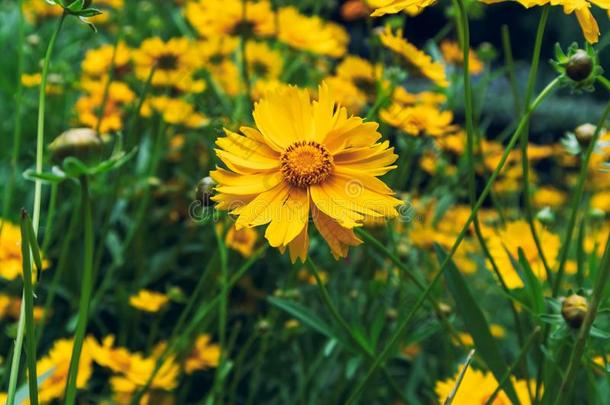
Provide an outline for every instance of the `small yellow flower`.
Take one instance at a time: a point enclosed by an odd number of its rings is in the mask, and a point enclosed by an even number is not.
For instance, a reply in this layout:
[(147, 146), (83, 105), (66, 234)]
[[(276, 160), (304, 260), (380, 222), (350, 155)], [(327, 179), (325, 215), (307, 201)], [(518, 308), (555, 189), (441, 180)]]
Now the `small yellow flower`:
[[(124, 107), (135, 100), (135, 95), (125, 83), (114, 81), (109, 86), (104, 110), (99, 125), (99, 133), (104, 134), (119, 131), (123, 128), (123, 116), (125, 111)], [(85, 81), (81, 85), (87, 94), (79, 99), (76, 104), (76, 109), (80, 123), (91, 128), (97, 128), (100, 117), (99, 111), (104, 100), (104, 95), (106, 86), (105, 81)]]
[(211, 336), (207, 334), (203, 334), (198, 336), (189, 355), (186, 359), (184, 365), (185, 371), (187, 374), (191, 374), (195, 371), (200, 370), (204, 370), (217, 367), (220, 359), (221, 349), (219, 345), (211, 343)]
[[(14, 280), (22, 274), (22, 265), (21, 238), (21, 227), (11, 223), (0, 218), (0, 278), (8, 280)], [(43, 270), (45, 270), (49, 267), (49, 263), (43, 258)], [(36, 272), (33, 272), (33, 277), (35, 277)]]
[[(112, 60), (115, 50), (113, 45), (107, 44), (95, 49), (88, 50), (81, 65), (83, 73), (89, 77), (94, 78), (106, 77), (112, 65)], [(116, 49), (116, 53), (114, 63), (114, 79), (119, 79), (131, 69), (130, 65), (132, 58), (132, 50), (123, 42), (119, 42)]]
[(401, 105), (394, 103), (387, 108), (380, 111), (380, 118), (387, 123), (400, 129), (407, 134), (412, 136), (427, 135), (436, 137), (448, 134), (453, 132), (458, 128), (452, 124), (454, 114), (450, 111), (441, 111), (435, 106), (423, 104), (410, 107), (402, 107)]
[(278, 38), (279, 40), (296, 49), (310, 52), (315, 54), (336, 57), (340, 57), (346, 53), (349, 40), (349, 36), (343, 27), (332, 23), (326, 22), (317, 16), (309, 17), (302, 14), (294, 7), (284, 7), (278, 11), (278, 21), (279, 27)]
[(255, 1), (229, 0), (217, 1), (199, 0), (188, 2), (185, 8), (185, 16), (201, 37), (209, 39), (230, 36), (237, 36), (244, 35), (248, 37), (257, 36), (271, 36), (275, 31), (274, 13), (268, 0)]
[(154, 313), (159, 311), (169, 302), (169, 298), (164, 294), (152, 291), (146, 290), (140, 290), (137, 295), (131, 296), (129, 300), (131, 306), (137, 309), (147, 312)]
[[(440, 46), (443, 58), (447, 63), (462, 66), (464, 62), (463, 52), (458, 43), (454, 41), (449, 41), (447, 40), (442, 42)], [(477, 75), (483, 72), (484, 66), (483, 62), (479, 59), (474, 51), (470, 48), (469, 53), (469, 72), (473, 75)]]
[[(515, 270), (508, 253), (516, 260), (519, 258), (518, 253), (520, 247), (523, 251), (524, 255), (530, 266), (535, 276), (542, 280), (546, 280), (547, 275), (541, 258), (540, 257), (528, 223), (522, 220), (506, 223), (506, 227), (496, 230), (496, 232), (488, 235), (488, 245), (490, 253), (494, 260), (508, 288), (512, 289), (517, 288), (522, 288), (524, 284), (516, 270)], [(556, 267), (555, 265), (560, 246), (560, 238), (536, 223), (536, 227), (539, 239), (546, 259), (548, 264), (552, 269)], [(486, 266), (491, 270), (491, 263)]]
[(347, 107), (350, 112), (355, 113), (359, 113), (367, 103), (372, 101), (376, 98), (377, 88), (377, 82), (381, 79), (383, 72), (381, 64), (375, 66), (365, 59), (355, 56), (347, 56), (337, 67), (335, 76), (331, 76), (325, 80), (341, 104)]
[(249, 257), (252, 255), (254, 247), (258, 238), (258, 233), (254, 230), (250, 228), (243, 228), (238, 230), (234, 227), (231, 227), (227, 233), (226, 238), (226, 246), (237, 251), (244, 257)]
[(278, 79), (281, 74), (283, 69), (284, 61), (280, 53), (274, 50), (268, 45), (265, 43), (251, 42), (246, 43), (246, 57), (248, 64), (249, 73), (252, 78), (267, 80), (273, 80)]
[(445, 69), (443, 65), (435, 61), (428, 55), (418, 49), (413, 45), (403, 38), (403, 33), (400, 29), (394, 34), (389, 26), (380, 34), (381, 43), (386, 47), (401, 56), (404, 62), (417, 73), (429, 79), (442, 88), (448, 87), (449, 83), (446, 76)]
[[(469, 367), (466, 371), (459, 387), (453, 401), (454, 404), (459, 405), (482, 404), (486, 402), (499, 385), (492, 373), (480, 371)], [(443, 381), (437, 381), (435, 391), (441, 405), (451, 393), (461, 372), (458, 371), (453, 378)], [(521, 380), (511, 377), (512, 383), (521, 404), (526, 405), (532, 404), (529, 394), (527, 381)], [(503, 390), (499, 392), (492, 405), (502, 405), (512, 403)], [(535, 380), (528, 383), (535, 386)]]
[[(67, 381), (68, 373), (70, 366), (74, 341), (69, 339), (62, 339), (56, 341), (46, 356), (38, 360), (37, 365), (37, 373), (39, 378), (46, 376), (42, 383), (39, 384), (39, 400), (43, 403), (49, 403), (54, 400), (63, 398)], [(78, 374), (76, 382), (76, 387), (83, 390), (92, 376), (92, 360), (88, 345), (83, 345), (81, 356), (79, 360)]]
[(566, 202), (567, 198), (565, 192), (564, 192), (552, 187), (541, 187), (536, 190), (533, 196), (533, 202), (536, 207), (546, 207), (544, 206), (555, 207), (560, 206)]
[(164, 96), (158, 97), (149, 97), (142, 106), (141, 115), (145, 117), (150, 117), (155, 112), (159, 113), (165, 122), (174, 125), (181, 125), (190, 128), (199, 128), (209, 124), (209, 119), (204, 115), (195, 111), (193, 105), (183, 100)]

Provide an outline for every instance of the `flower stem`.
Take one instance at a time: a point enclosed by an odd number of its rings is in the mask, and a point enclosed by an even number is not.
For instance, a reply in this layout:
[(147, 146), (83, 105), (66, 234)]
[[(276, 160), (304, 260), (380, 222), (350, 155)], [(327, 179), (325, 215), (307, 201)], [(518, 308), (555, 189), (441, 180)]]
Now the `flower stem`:
[(77, 324), (74, 341), (67, 382), (65, 400), (65, 405), (72, 405), (75, 403), (77, 387), (77, 379), (80, 359), (87, 326), (89, 306), (91, 298), (93, 279), (92, 275), (93, 271), (93, 249), (94, 245), (93, 236), (92, 218), (91, 201), (89, 193), (89, 180), (86, 176), (82, 176), (80, 181), (81, 185), (81, 206), (84, 229), (84, 257), (82, 281)]
[(25, 308), (26, 342), (26, 353), (28, 373), (29, 399), (31, 405), (38, 405), (38, 392), (36, 363), (36, 339), (34, 319), (33, 313), (34, 309), (33, 299), (34, 295), (33, 288), (31, 258), (31, 249), (29, 241), (29, 229), (28, 218), (24, 209), (21, 215), (21, 243), (24, 290), (23, 295), (24, 300), (22, 302)]
[(605, 288), (610, 278), (610, 236), (609, 234), (601, 263), (599, 272), (592, 296), (590, 307), (581, 326), (569, 360), (568, 366), (557, 395), (554, 404), (559, 404), (568, 403), (574, 380), (575, 374), (581, 366), (580, 362), (584, 351), (587, 339), (603, 297)]
[(445, 259), (441, 264), (439, 269), (426, 289), (420, 295), (415, 303), (411, 306), (411, 310), (398, 326), (383, 350), (377, 357), (367, 372), (364, 379), (355, 387), (347, 402), (348, 405), (354, 403), (368, 384), (376, 371), (382, 364), (390, 354), (391, 350), (395, 347), (409, 323), (433, 289), (467, 233), (476, 213), (480, 208), (491, 190), (493, 184), (503, 168), (511, 151), (516, 144), (522, 131), (528, 123), (532, 113), (540, 104), (560, 83), (559, 77), (557, 77), (545, 87), (545, 89), (536, 97), (528, 111), (521, 119), (517, 128), (499, 161), (497, 166), (491, 175), (486, 185), (457, 238)]
[[(44, 60), (39, 95), (36, 160), (35, 168), (38, 173), (42, 172), (44, 145), (44, 127), (46, 86), (50, 62), (58, 35), (61, 30), (66, 14), (64, 13), (60, 18), (53, 33), (47, 48)], [(17, 333), (15, 341), (10, 373), (7, 404), (13, 405), (19, 373), (23, 344), (25, 324), (25, 312), (22, 305), (17, 328)], [(37, 235), (39, 226), (42, 195), (42, 181), (36, 178), (35, 185), (33, 211), (33, 227), (35, 235)]]
[(571, 213), (568, 222), (565, 235), (559, 257), (559, 265), (554, 282), (552, 292), (554, 298), (558, 295), (560, 290), (570, 246), (573, 233), (575, 227), (581, 201), (584, 190), (589, 168), (589, 162), (594, 149), (601, 135), (601, 131), (610, 111), (610, 101), (606, 107), (599, 121), (593, 137), (586, 151), (581, 164), (581, 168), (571, 203), (570, 210)]

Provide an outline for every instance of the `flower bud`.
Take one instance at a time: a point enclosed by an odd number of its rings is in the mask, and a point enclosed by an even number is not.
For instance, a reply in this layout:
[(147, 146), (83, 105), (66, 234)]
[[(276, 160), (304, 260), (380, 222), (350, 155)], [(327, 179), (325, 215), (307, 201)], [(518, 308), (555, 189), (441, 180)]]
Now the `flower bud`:
[(577, 82), (583, 81), (589, 77), (593, 70), (593, 61), (590, 55), (586, 51), (582, 49), (578, 49), (574, 54), (570, 56), (566, 66), (566, 73), (569, 78)]
[(581, 146), (586, 148), (591, 142), (595, 134), (597, 127), (589, 123), (581, 125), (575, 129), (574, 133), (576, 138)]
[(196, 194), (195, 198), (199, 201), (205, 206), (209, 206), (212, 204), (210, 199), (213, 193), (213, 189), (216, 184), (214, 180), (208, 176), (200, 180), (197, 185), (195, 193)]
[(52, 154), (52, 158), (55, 163), (61, 163), (66, 157), (75, 157), (84, 162), (90, 163), (100, 158), (100, 154), (104, 145), (95, 131), (88, 128), (74, 128), (66, 131), (59, 135), (54, 141), (49, 144), (48, 148)]
[(347, 0), (341, 7), (341, 14), (342, 18), (346, 21), (352, 21), (360, 19), (368, 16), (371, 12), (364, 0)]
[(581, 326), (588, 311), (588, 303), (585, 297), (575, 294), (565, 298), (562, 305), (561, 313), (566, 323), (572, 328), (577, 329)]

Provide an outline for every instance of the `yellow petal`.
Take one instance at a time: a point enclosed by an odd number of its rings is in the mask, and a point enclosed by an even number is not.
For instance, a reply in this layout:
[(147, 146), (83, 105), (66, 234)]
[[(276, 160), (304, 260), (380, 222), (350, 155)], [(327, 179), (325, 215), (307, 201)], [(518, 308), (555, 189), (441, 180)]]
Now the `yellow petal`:
[(337, 259), (347, 256), (349, 246), (355, 246), (363, 242), (356, 237), (352, 230), (342, 227), (338, 222), (312, 206), (312, 216), (316, 227), (331, 249), (333, 256)]
[(277, 247), (283, 245), (287, 245), (300, 234), (308, 220), (309, 214), (309, 196), (307, 190), (295, 187), (289, 187), (289, 192), (287, 196), (277, 208), (265, 233), (265, 237), (268, 239), (270, 246)]
[(246, 195), (262, 193), (275, 187), (283, 181), (283, 175), (279, 171), (270, 173), (254, 174), (237, 174), (218, 167), (217, 170), (211, 172), (210, 175), (218, 184), (216, 188), (217, 192), (238, 195)]

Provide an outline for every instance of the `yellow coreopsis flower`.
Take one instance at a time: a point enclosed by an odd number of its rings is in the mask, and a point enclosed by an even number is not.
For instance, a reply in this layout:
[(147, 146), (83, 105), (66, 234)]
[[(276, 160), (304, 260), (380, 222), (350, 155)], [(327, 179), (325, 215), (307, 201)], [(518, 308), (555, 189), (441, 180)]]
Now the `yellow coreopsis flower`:
[[(74, 342), (70, 339), (57, 340), (46, 356), (38, 360), (37, 365), (37, 373), (39, 378), (46, 376), (39, 385), (39, 400), (43, 403), (49, 403), (55, 399), (59, 399), (63, 397), (65, 390), (71, 359)], [(79, 390), (85, 388), (92, 374), (92, 360), (87, 343), (83, 347), (80, 359), (76, 386)]]
[(146, 290), (140, 290), (137, 294), (130, 297), (129, 302), (131, 306), (140, 310), (147, 312), (155, 313), (162, 309), (169, 301), (168, 296), (164, 294), (152, 291)]
[(369, 102), (375, 99), (377, 91), (377, 83), (382, 77), (383, 71), (381, 65), (374, 65), (365, 59), (355, 56), (349, 55), (337, 66), (335, 76), (327, 78), (326, 82), (336, 96), (341, 105), (346, 106), (350, 112), (357, 113)]
[(560, 206), (566, 202), (567, 198), (565, 192), (552, 187), (541, 187), (537, 189), (533, 196), (533, 202), (536, 207), (546, 207), (544, 206), (555, 207)]
[[(466, 371), (452, 403), (456, 405), (484, 404), (498, 387), (498, 383), (492, 373), (476, 370), (469, 367)], [(435, 391), (441, 405), (451, 393), (460, 374), (459, 370), (454, 377), (444, 381), (437, 381)], [(528, 382), (524, 380), (518, 380), (511, 376), (512, 383), (521, 404), (526, 405), (532, 403), (529, 396), (528, 390)], [(492, 403), (494, 405), (500, 405), (511, 404), (510, 400), (504, 391), (500, 391)], [(529, 384), (536, 384), (532, 380)]]
[(393, 197), (393, 191), (377, 178), (396, 167), (392, 165), (397, 158), (388, 142), (378, 142), (381, 136), (377, 131), (378, 123), (364, 122), (360, 117), (349, 117), (345, 108), (336, 106), (335, 99), (326, 85), (320, 85), (318, 100), (312, 102), (308, 91), (294, 87), (282, 88), (269, 93), (255, 105), (253, 115), (257, 128), (241, 127), (242, 135), (225, 129), (226, 137), (218, 139), (216, 153), (228, 169), (218, 168), (210, 174), (218, 185), (213, 199), (219, 209), (228, 210), (237, 217), (236, 225), (238, 229), (269, 224), (265, 234), (271, 246), (284, 251), (288, 246), (293, 263), (298, 258), (305, 260), (309, 244), (308, 225), (310, 214), (316, 227), (327, 242), (336, 258), (345, 257), (349, 247), (362, 243), (353, 232), (353, 228), (361, 226), (365, 215), (380, 217), (394, 217), (398, 215), (396, 207), (403, 202)]
[(310, 52), (315, 54), (336, 57), (340, 57), (346, 53), (349, 37), (345, 29), (340, 26), (325, 21), (316, 16), (309, 17), (299, 13), (297, 9), (293, 7), (286, 7), (279, 10), (278, 15), (278, 22), (279, 26), (278, 35), (278, 39), (283, 42), (296, 49)]
[[(529, 264), (535, 276), (542, 280), (546, 280), (547, 276), (543, 263), (538, 251), (528, 223), (522, 220), (518, 220), (506, 224), (504, 228), (496, 230), (495, 234), (487, 235), (489, 251), (495, 262), (508, 288), (512, 289), (517, 288), (522, 288), (524, 285), (517, 271), (514, 267), (510, 258), (509, 253), (515, 260), (519, 260), (518, 250), (522, 249), (525, 257)], [(560, 238), (542, 227), (536, 222), (536, 229), (547, 263), (551, 268), (555, 268), (556, 261), (560, 246)], [(491, 263), (488, 266), (491, 272)]]
[(401, 56), (408, 66), (414, 69), (419, 74), (431, 80), (441, 87), (448, 87), (449, 83), (447, 79), (444, 66), (439, 63), (434, 61), (430, 56), (416, 48), (415, 46), (404, 39), (402, 30), (398, 30), (394, 35), (390, 27), (386, 27), (384, 31), (380, 34), (381, 41), (384, 46)]
[(187, 3), (185, 10), (185, 16), (201, 37), (211, 39), (226, 36), (237, 36), (244, 35), (248, 37), (257, 36), (269, 36), (275, 32), (274, 14), (269, 1), (265, 0), (257, 1), (227, 0), (219, 1), (200, 0)]
[[(99, 78), (107, 75), (113, 63), (113, 57), (115, 50), (113, 45), (107, 44), (95, 49), (88, 50), (82, 63), (82, 68), (83, 74), (93, 78)], [(132, 54), (131, 49), (127, 47), (124, 42), (120, 42), (117, 46), (114, 61), (114, 70), (115, 72), (114, 79), (120, 79), (122, 75), (130, 70), (130, 66)]]
[(217, 367), (220, 359), (221, 349), (219, 345), (211, 343), (211, 337), (207, 334), (203, 334), (198, 336), (194, 343), (192, 350), (188, 357), (185, 360), (184, 366), (186, 374), (192, 374), (194, 371)]
[(156, 37), (143, 41), (139, 48), (133, 51), (133, 58), (135, 65), (135, 73), (138, 79), (143, 81), (147, 80), (153, 68), (155, 68), (151, 83), (155, 86), (162, 86), (175, 88), (181, 91), (195, 93), (202, 92), (205, 88), (205, 82), (201, 80), (194, 80), (194, 74), (201, 65), (201, 61), (198, 55), (198, 47), (186, 38), (174, 38), (164, 41)]
[(246, 59), (248, 63), (248, 69), (250, 76), (258, 79), (269, 80), (273, 80), (279, 78), (283, 69), (284, 61), (280, 53), (274, 50), (268, 45), (266, 43), (258, 42), (248, 42), (246, 46)]

